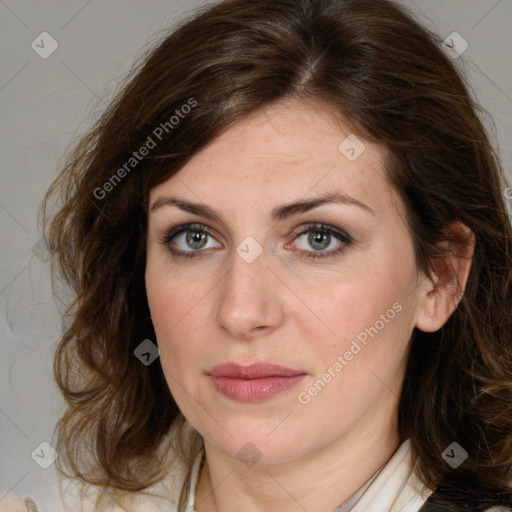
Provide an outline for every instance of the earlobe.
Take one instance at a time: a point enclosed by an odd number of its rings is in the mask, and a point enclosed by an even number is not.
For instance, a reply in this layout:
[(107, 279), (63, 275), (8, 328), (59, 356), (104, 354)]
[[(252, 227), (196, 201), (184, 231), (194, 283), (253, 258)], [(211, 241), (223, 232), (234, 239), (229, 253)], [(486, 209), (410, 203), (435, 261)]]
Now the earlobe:
[(426, 332), (435, 332), (443, 326), (455, 310), (462, 299), (469, 275), (475, 246), (475, 238), (472, 230), (462, 223), (457, 221), (452, 223), (446, 231), (446, 239), (440, 244), (444, 255), (432, 261), (434, 272), (432, 276), (426, 277), (419, 287), (419, 299), (416, 322), (415, 326), (420, 330)]

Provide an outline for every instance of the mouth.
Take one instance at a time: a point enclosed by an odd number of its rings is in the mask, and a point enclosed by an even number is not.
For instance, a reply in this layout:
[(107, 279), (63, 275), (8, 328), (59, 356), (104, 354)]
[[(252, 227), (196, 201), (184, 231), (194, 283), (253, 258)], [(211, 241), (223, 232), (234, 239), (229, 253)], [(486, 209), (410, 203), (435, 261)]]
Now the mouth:
[(308, 374), (304, 371), (288, 368), (278, 365), (267, 363), (257, 363), (247, 366), (243, 366), (236, 363), (226, 363), (216, 366), (207, 372), (211, 379), (215, 389), (224, 396), (239, 402), (259, 402), (270, 398), (295, 386)]

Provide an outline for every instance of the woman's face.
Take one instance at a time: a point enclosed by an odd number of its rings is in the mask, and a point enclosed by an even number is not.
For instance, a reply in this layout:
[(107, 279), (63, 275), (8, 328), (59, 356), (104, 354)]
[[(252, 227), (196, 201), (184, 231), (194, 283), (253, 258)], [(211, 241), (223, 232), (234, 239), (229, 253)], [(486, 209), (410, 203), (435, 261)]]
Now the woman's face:
[[(151, 190), (147, 251), (146, 288), (162, 365), (169, 388), (183, 414), (209, 445), (235, 459), (274, 463), (289, 461), (342, 441), (356, 443), (380, 438), (397, 439), (396, 412), (406, 360), (409, 339), (419, 314), (422, 275), (416, 271), (411, 237), (404, 222), (402, 205), (384, 179), (383, 149), (364, 140), (365, 148), (321, 110), (309, 104), (285, 102), (265, 108), (238, 122), (196, 155), (180, 172)], [(229, 362), (244, 366), (262, 362), (294, 370), (294, 377), (281, 370), (263, 368), (260, 374), (236, 374), (213, 368)], [(182, 227), (166, 238), (171, 226)]]

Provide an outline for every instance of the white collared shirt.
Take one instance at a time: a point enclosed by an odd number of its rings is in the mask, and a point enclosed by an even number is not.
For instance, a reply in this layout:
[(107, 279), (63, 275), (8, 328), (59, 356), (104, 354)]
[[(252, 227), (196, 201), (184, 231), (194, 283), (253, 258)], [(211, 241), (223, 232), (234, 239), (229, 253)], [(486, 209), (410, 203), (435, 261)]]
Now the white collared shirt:
[[(424, 487), (411, 466), (411, 442), (407, 440), (402, 443), (389, 460), (375, 475), (345, 502), (337, 507), (333, 512), (418, 512), (433, 492)], [(163, 480), (139, 493), (126, 493), (121, 497), (113, 495), (101, 502), (101, 512), (178, 512), (178, 505), (181, 492), (188, 470), (180, 461)], [(98, 512), (93, 503), (97, 490), (91, 489), (89, 497), (71, 495), (78, 489), (73, 481), (64, 481), (69, 492), (66, 503), (69, 508), (65, 508), (55, 492), (53, 503), (38, 507), (38, 512)], [(22, 500), (11, 495), (0, 502), (0, 512), (29, 511), (35, 510)], [(194, 502), (200, 464), (205, 450), (197, 455), (194, 463), (187, 505), (191, 507)], [(496, 507), (487, 511), (511, 511), (506, 508)]]
[[(417, 512), (424, 504), (432, 492), (423, 486), (411, 466), (411, 457), (410, 440), (406, 440), (400, 446), (383, 468), (358, 491), (332, 512)], [(185, 512), (194, 512), (195, 492), (199, 474), (199, 467), (205, 451), (201, 451), (196, 457), (192, 470), (190, 488), (186, 503)]]

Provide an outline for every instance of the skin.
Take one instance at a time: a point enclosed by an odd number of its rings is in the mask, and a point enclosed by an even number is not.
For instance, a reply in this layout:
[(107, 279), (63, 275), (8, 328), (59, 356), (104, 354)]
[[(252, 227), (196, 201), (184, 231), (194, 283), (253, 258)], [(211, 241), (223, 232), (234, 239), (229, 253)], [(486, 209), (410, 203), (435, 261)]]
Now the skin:
[[(222, 222), (166, 205), (150, 210), (148, 217), (146, 288), (164, 373), (172, 394), (187, 420), (205, 438), (206, 462), (195, 497), (198, 512), (266, 511), (333, 510), (358, 490), (390, 458), (399, 446), (397, 411), (410, 339), (414, 327), (431, 332), (442, 327), (460, 300), (456, 279), (464, 286), (470, 263), (440, 263), (438, 279), (426, 277), (416, 269), (411, 236), (405, 223), (403, 205), (384, 178), (385, 148), (361, 139), (367, 148), (353, 163), (337, 147), (352, 132), (318, 105), (288, 100), (263, 108), (236, 123), (200, 152), (175, 175), (151, 190), (150, 203), (170, 196), (208, 205), (223, 216)], [(242, 403), (217, 393), (206, 371), (227, 360), (247, 364), (264, 360), (308, 373), (299, 385), (262, 402)], [(365, 329), (373, 325), (397, 302), (403, 307), (322, 390), (305, 405), (298, 400), (299, 393), (309, 389)], [(328, 203), (279, 221), (270, 220), (270, 211), (277, 206), (335, 191), (351, 196), (373, 211), (350, 204)], [(320, 222), (342, 230), (353, 239), (349, 246), (332, 236), (319, 252), (328, 253), (344, 245), (343, 253), (321, 259), (306, 258), (306, 254), (318, 252), (307, 237), (315, 228), (303, 235), (297, 234), (305, 224)], [(187, 244), (183, 234), (166, 245), (159, 242), (171, 223), (201, 223), (212, 231), (205, 246)], [(251, 264), (244, 260), (235, 250), (250, 235), (263, 251)], [(256, 465), (245, 464), (236, 453), (249, 442), (258, 448)], [(202, 253), (203, 257), (181, 259), (171, 256), (170, 248)], [(463, 226), (454, 225), (453, 232), (468, 235)]]

